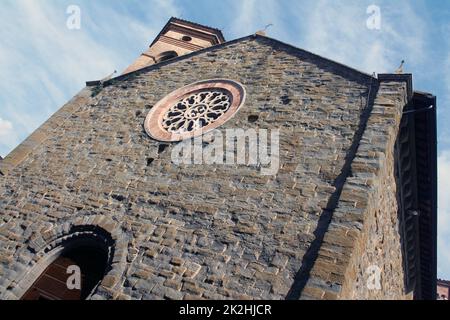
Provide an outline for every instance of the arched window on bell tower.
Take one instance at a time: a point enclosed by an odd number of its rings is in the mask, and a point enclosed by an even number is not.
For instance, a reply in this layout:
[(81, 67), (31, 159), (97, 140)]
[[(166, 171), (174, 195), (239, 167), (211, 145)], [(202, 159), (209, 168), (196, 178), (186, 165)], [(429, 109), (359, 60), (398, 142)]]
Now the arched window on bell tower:
[(167, 51), (162, 53), (156, 58), (156, 62), (158, 63), (172, 59), (177, 57), (179, 55), (174, 51)]

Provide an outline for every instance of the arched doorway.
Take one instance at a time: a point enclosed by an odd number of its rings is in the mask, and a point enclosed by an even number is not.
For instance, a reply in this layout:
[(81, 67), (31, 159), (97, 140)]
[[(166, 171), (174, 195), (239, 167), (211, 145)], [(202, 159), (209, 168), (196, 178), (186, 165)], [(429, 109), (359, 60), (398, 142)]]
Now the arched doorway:
[[(83, 300), (87, 298), (98, 284), (103, 278), (107, 265), (108, 257), (107, 253), (99, 248), (86, 246), (80, 246), (62, 253), (54, 262), (50, 264), (47, 268), (35, 282), (22, 298), (22, 300)], [(71, 288), (75, 282), (72, 281), (73, 277), (80, 276), (80, 289), (75, 288)], [(78, 267), (80, 272), (74, 271), (73, 266)], [(68, 286), (68, 281), (73, 284)]]
[(36, 255), (41, 256), (38, 262), (18, 284), (23, 288), (28, 288), (17, 295), (23, 300), (81, 300), (90, 299), (97, 291), (98, 287), (106, 274), (112, 271), (112, 260), (115, 255), (115, 243), (110, 234), (103, 229), (95, 226), (78, 226), (72, 228), (70, 233), (54, 240)]

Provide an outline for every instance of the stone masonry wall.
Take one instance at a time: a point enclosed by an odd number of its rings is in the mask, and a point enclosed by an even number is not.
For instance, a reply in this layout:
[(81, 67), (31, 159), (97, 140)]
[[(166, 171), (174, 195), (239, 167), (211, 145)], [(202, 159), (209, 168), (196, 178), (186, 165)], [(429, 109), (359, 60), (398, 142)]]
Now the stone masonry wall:
[[(166, 62), (113, 82), (101, 90), (93, 90), (93, 98), (85, 98), (86, 90), (61, 113), (56, 114), (52, 123), (35, 133), (33, 139), (3, 160), (0, 169), (5, 175), (0, 178), (0, 298), (17, 300), (43, 268), (47, 252), (73, 233), (75, 226), (97, 226), (110, 233), (116, 244), (111, 268), (96, 292), (93, 299), (164, 299), (217, 298), (284, 299), (294, 284), (295, 276), (302, 266), (303, 256), (313, 240), (318, 221), (335, 191), (334, 184), (344, 165), (367, 104), (368, 89), (372, 79), (348, 68), (266, 38), (259, 37), (242, 40)], [(229, 78), (243, 83), (247, 91), (247, 104), (223, 128), (251, 128), (280, 129), (280, 169), (276, 176), (262, 176), (256, 168), (237, 165), (214, 165), (176, 166), (171, 161), (172, 144), (163, 144), (149, 138), (142, 129), (145, 116), (155, 103), (173, 90), (194, 82), (212, 78)], [(249, 122), (248, 117), (258, 115), (257, 122)]]
[[(351, 174), (347, 179), (338, 204), (320, 250), (319, 255), (303, 294), (304, 299), (324, 299), (328, 298), (351, 299), (411, 299), (410, 295), (405, 294), (402, 254), (399, 227), (396, 178), (394, 172), (395, 161), (394, 156), (394, 148), (397, 137), (403, 109), (407, 102), (406, 84), (402, 82), (381, 82), (368, 123), (352, 165)], [(373, 272), (380, 273), (379, 282)], [(334, 280), (338, 285), (331, 286)]]

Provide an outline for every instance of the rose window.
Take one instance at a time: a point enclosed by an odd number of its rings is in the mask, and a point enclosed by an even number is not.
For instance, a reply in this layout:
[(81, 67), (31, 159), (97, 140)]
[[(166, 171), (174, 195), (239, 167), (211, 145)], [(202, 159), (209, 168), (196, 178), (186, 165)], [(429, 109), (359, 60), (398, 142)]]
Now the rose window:
[(228, 92), (223, 90), (205, 90), (191, 95), (181, 100), (168, 110), (164, 116), (163, 121), (163, 128), (169, 132), (176, 133), (190, 132), (197, 129), (204, 127), (212, 123), (218, 119), (228, 111), (231, 105), (232, 98)]
[(145, 122), (145, 128), (148, 134), (155, 139), (162, 141), (178, 141), (200, 135), (218, 127), (230, 119), (238, 110), (243, 105), (245, 98), (245, 90), (242, 85), (236, 82), (229, 80), (216, 79), (199, 82), (182, 88), (175, 91), (170, 94), (157, 103), (149, 113)]

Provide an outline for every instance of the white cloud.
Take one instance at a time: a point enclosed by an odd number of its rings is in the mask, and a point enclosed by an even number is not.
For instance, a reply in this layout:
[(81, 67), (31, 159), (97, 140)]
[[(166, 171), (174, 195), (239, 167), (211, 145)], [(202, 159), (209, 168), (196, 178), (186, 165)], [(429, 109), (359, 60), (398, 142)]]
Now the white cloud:
[[(447, 90), (445, 93), (446, 94), (445, 99), (448, 101), (450, 101), (450, 52), (447, 57), (447, 59), (445, 65), (445, 70), (447, 70), (447, 72), (445, 74), (446, 78)], [(449, 47), (449, 53), (450, 51), (450, 45)], [(449, 30), (450, 32), (450, 28), (449, 26)]]
[(283, 15), (284, 10), (279, 1), (271, 0), (243, 0), (233, 2), (233, 9), (232, 11), (236, 13), (231, 22), (232, 24), (231, 33), (234, 38), (246, 36), (253, 34), (260, 30), (264, 29), (266, 25), (270, 24), (274, 25), (267, 30), (268, 35), (273, 38), (288, 41), (290, 33), (286, 28), (286, 22), (282, 15)]
[[(368, 73), (394, 72), (403, 58), (411, 65), (421, 61), (423, 56), (424, 30), (424, 22), (407, 1), (397, 2), (393, 6), (388, 2), (381, 2), (379, 6), (381, 15), (381, 30), (368, 30), (366, 22), (370, 15), (366, 13), (367, 6), (364, 2), (333, 1), (320, 0), (315, 2), (313, 6), (308, 8), (310, 14), (305, 15), (303, 19), (299, 19), (301, 27), (306, 38), (299, 40), (309, 49), (330, 58), (360, 69)], [(409, 56), (404, 56), (405, 51)]]
[(258, 16), (257, 8), (258, 0), (243, 0), (239, 5), (238, 14), (233, 22), (233, 28), (232, 32), (240, 35), (240, 36), (254, 33), (256, 31), (254, 27), (257, 22), (256, 20)]
[(4, 120), (1, 117), (0, 119), (0, 141), (2, 141), (7, 138), (12, 133), (13, 127), (12, 123), (10, 121)]
[(438, 221), (438, 270), (439, 276), (450, 279), (450, 252), (449, 248), (450, 236), (450, 198), (448, 195), (448, 190), (450, 190), (450, 151), (447, 151), (440, 154), (438, 158), (438, 183), (439, 187), (438, 202), (438, 210), (439, 214)]
[[(269, 30), (269, 36), (290, 42), (301, 48), (370, 73), (393, 72), (404, 58), (407, 63), (406, 67), (416, 65), (423, 60), (426, 23), (414, 9), (412, 4), (407, 1), (397, 1), (393, 6), (391, 2), (383, 1), (379, 5), (381, 12), (381, 30), (369, 30), (365, 24), (369, 16), (366, 11), (369, 2), (356, 1), (328, 0), (319, 0), (311, 2), (291, 2), (283, 7), (278, 0), (265, 0), (261, 1), (244, 0), (234, 10), (239, 13), (233, 22), (234, 32), (240, 36), (251, 34), (271, 21), (275, 26)], [(285, 23), (289, 19), (291, 24)]]
[[(80, 0), (75, 3), (81, 7), (81, 30), (69, 30), (66, 26), (67, 6), (73, 2), (65, 1), (48, 1), (20, 0), (2, 1), (0, 15), (0, 73), (2, 77), (0, 84), (0, 117), (11, 120), (17, 137), (16, 144), (25, 138), (83, 87), (85, 81), (103, 78), (116, 70), (121, 71), (137, 57), (147, 46), (170, 16), (178, 14), (178, 10), (172, 1), (159, 0), (147, 1), (138, 1), (132, 6), (122, 2), (117, 2), (110, 6), (106, 6), (99, 2)], [(0, 154), (4, 155), (10, 152), (15, 145), (10, 143), (0, 146)], [(140, 18), (128, 12), (130, 7), (138, 13)]]
[(13, 123), (10, 121), (0, 118), (0, 156), (4, 157), (6, 155), (1, 153), (1, 149), (4, 148), (10, 148), (14, 147), (17, 143), (17, 134), (15, 133)]

